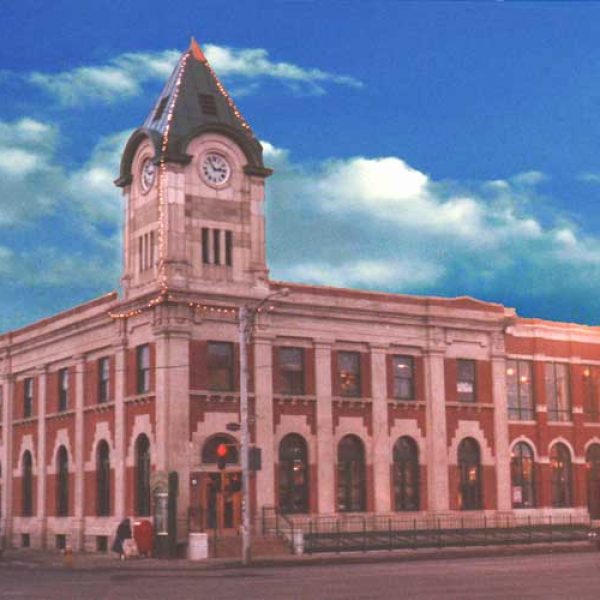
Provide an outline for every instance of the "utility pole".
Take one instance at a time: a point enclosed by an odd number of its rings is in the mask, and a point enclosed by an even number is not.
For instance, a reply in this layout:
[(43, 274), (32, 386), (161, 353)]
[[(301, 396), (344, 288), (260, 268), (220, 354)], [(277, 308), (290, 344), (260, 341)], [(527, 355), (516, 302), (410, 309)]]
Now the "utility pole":
[(241, 508), (242, 516), (242, 565), (249, 565), (251, 560), (250, 494), (249, 441), (248, 381), (248, 360), (247, 348), (252, 336), (255, 314), (270, 300), (277, 296), (286, 296), (290, 293), (288, 288), (283, 288), (268, 295), (257, 304), (253, 306), (245, 304), (239, 308), (239, 325), (240, 369), (240, 426), (241, 446), (242, 496)]

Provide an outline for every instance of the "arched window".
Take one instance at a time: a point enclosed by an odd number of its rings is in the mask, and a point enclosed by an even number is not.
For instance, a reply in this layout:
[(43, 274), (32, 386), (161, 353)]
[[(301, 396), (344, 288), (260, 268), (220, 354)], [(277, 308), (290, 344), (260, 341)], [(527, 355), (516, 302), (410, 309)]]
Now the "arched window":
[(33, 512), (33, 482), (32, 459), (31, 451), (25, 451), (22, 460), (22, 516), (32, 516)]
[(337, 489), (337, 507), (339, 512), (359, 512), (366, 510), (365, 460), (363, 443), (357, 436), (347, 435), (340, 442), (338, 446)]
[(110, 489), (110, 464), (109, 447), (107, 442), (103, 440), (97, 445), (96, 458), (96, 512), (97, 516), (106, 516), (110, 515), (110, 500), (111, 496)]
[(480, 452), (478, 443), (473, 438), (465, 438), (461, 442), (458, 448), (459, 490), (459, 508), (462, 510), (478, 510), (482, 508), (481, 477)]
[(288, 434), (282, 440), (279, 447), (279, 509), (284, 513), (309, 513), (308, 455), (306, 442), (303, 437), (297, 434)]
[(60, 446), (57, 453), (56, 464), (56, 474), (57, 480), (56, 495), (56, 514), (61, 517), (68, 516), (69, 512), (69, 481), (68, 454), (66, 449), (64, 446)]
[(135, 445), (135, 510), (137, 516), (149, 516), (151, 511), (150, 492), (150, 443), (148, 437), (144, 434), (140, 434), (137, 439)]
[(238, 446), (237, 441), (231, 436), (224, 434), (217, 434), (208, 439), (205, 443), (202, 449), (202, 464), (216, 464), (218, 459), (217, 450), (221, 444), (225, 444), (227, 447), (227, 454), (225, 458), (226, 465), (232, 464), (235, 465), (239, 463)]
[(413, 439), (407, 436), (403, 436), (397, 440), (393, 450), (393, 479), (395, 503), (395, 510), (400, 511), (419, 511), (419, 458), (417, 445)]
[(586, 455), (587, 477), (587, 488), (588, 510), (592, 519), (600, 519), (600, 444), (592, 444), (588, 449)]
[(512, 497), (512, 504), (513, 508), (529, 508), (535, 506), (534, 465), (534, 456), (532, 448), (526, 443), (520, 442), (513, 447), (511, 454), (511, 475)]
[(553, 507), (568, 507), (572, 506), (572, 485), (571, 462), (570, 452), (564, 444), (560, 443), (556, 443), (552, 448), (550, 456), (550, 463), (552, 471), (551, 481), (552, 485), (552, 503)]

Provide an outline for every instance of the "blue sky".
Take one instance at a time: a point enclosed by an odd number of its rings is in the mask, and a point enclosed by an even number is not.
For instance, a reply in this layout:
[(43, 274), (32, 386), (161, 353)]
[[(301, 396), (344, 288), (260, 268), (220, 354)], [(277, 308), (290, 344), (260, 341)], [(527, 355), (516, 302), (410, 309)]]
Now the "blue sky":
[(178, 1), (173, 9), (155, 1), (96, 2), (7, 0), (0, 27), (0, 331), (15, 327), (117, 288), (120, 269), (122, 201), (113, 183), (123, 142), (150, 109), (174, 63), (194, 34), (265, 147), (266, 162), (276, 170), (268, 185), (268, 253), (272, 278), (368, 289), (448, 296), (469, 295), (514, 306), (521, 315), (592, 324), (600, 324), (600, 27), (600, 3), (410, 3), (378, 1)]

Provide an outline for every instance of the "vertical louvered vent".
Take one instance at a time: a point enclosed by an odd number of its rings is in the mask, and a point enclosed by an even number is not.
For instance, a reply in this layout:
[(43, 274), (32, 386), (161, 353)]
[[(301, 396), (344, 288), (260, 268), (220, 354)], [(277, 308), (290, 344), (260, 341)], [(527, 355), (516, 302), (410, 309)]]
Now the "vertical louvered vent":
[(164, 96), (160, 101), (160, 102), (157, 107), (155, 113), (153, 117), (153, 121), (155, 121), (159, 120), (162, 116), (167, 105), (169, 98), (169, 96)]
[(214, 96), (210, 94), (199, 94), (199, 100), (202, 112), (204, 115), (217, 116), (217, 109), (216, 100)]

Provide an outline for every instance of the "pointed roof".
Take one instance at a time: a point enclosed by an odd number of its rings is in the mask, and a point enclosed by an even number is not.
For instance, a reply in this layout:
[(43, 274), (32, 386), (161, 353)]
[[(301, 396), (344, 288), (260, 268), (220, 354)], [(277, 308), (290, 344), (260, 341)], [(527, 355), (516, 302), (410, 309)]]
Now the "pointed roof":
[(256, 175), (268, 176), (271, 172), (263, 166), (262, 149), (252, 130), (227, 92), (208, 62), (204, 53), (193, 37), (190, 46), (182, 55), (143, 125), (132, 134), (123, 153), (120, 176), (115, 183), (120, 186), (128, 185), (131, 180), (131, 164), (135, 151), (143, 139), (150, 137), (154, 145), (156, 162), (163, 159), (167, 162), (188, 163), (192, 158), (186, 153), (187, 146), (192, 139), (205, 132), (217, 132), (231, 137), (243, 150), (248, 160), (248, 168)]

